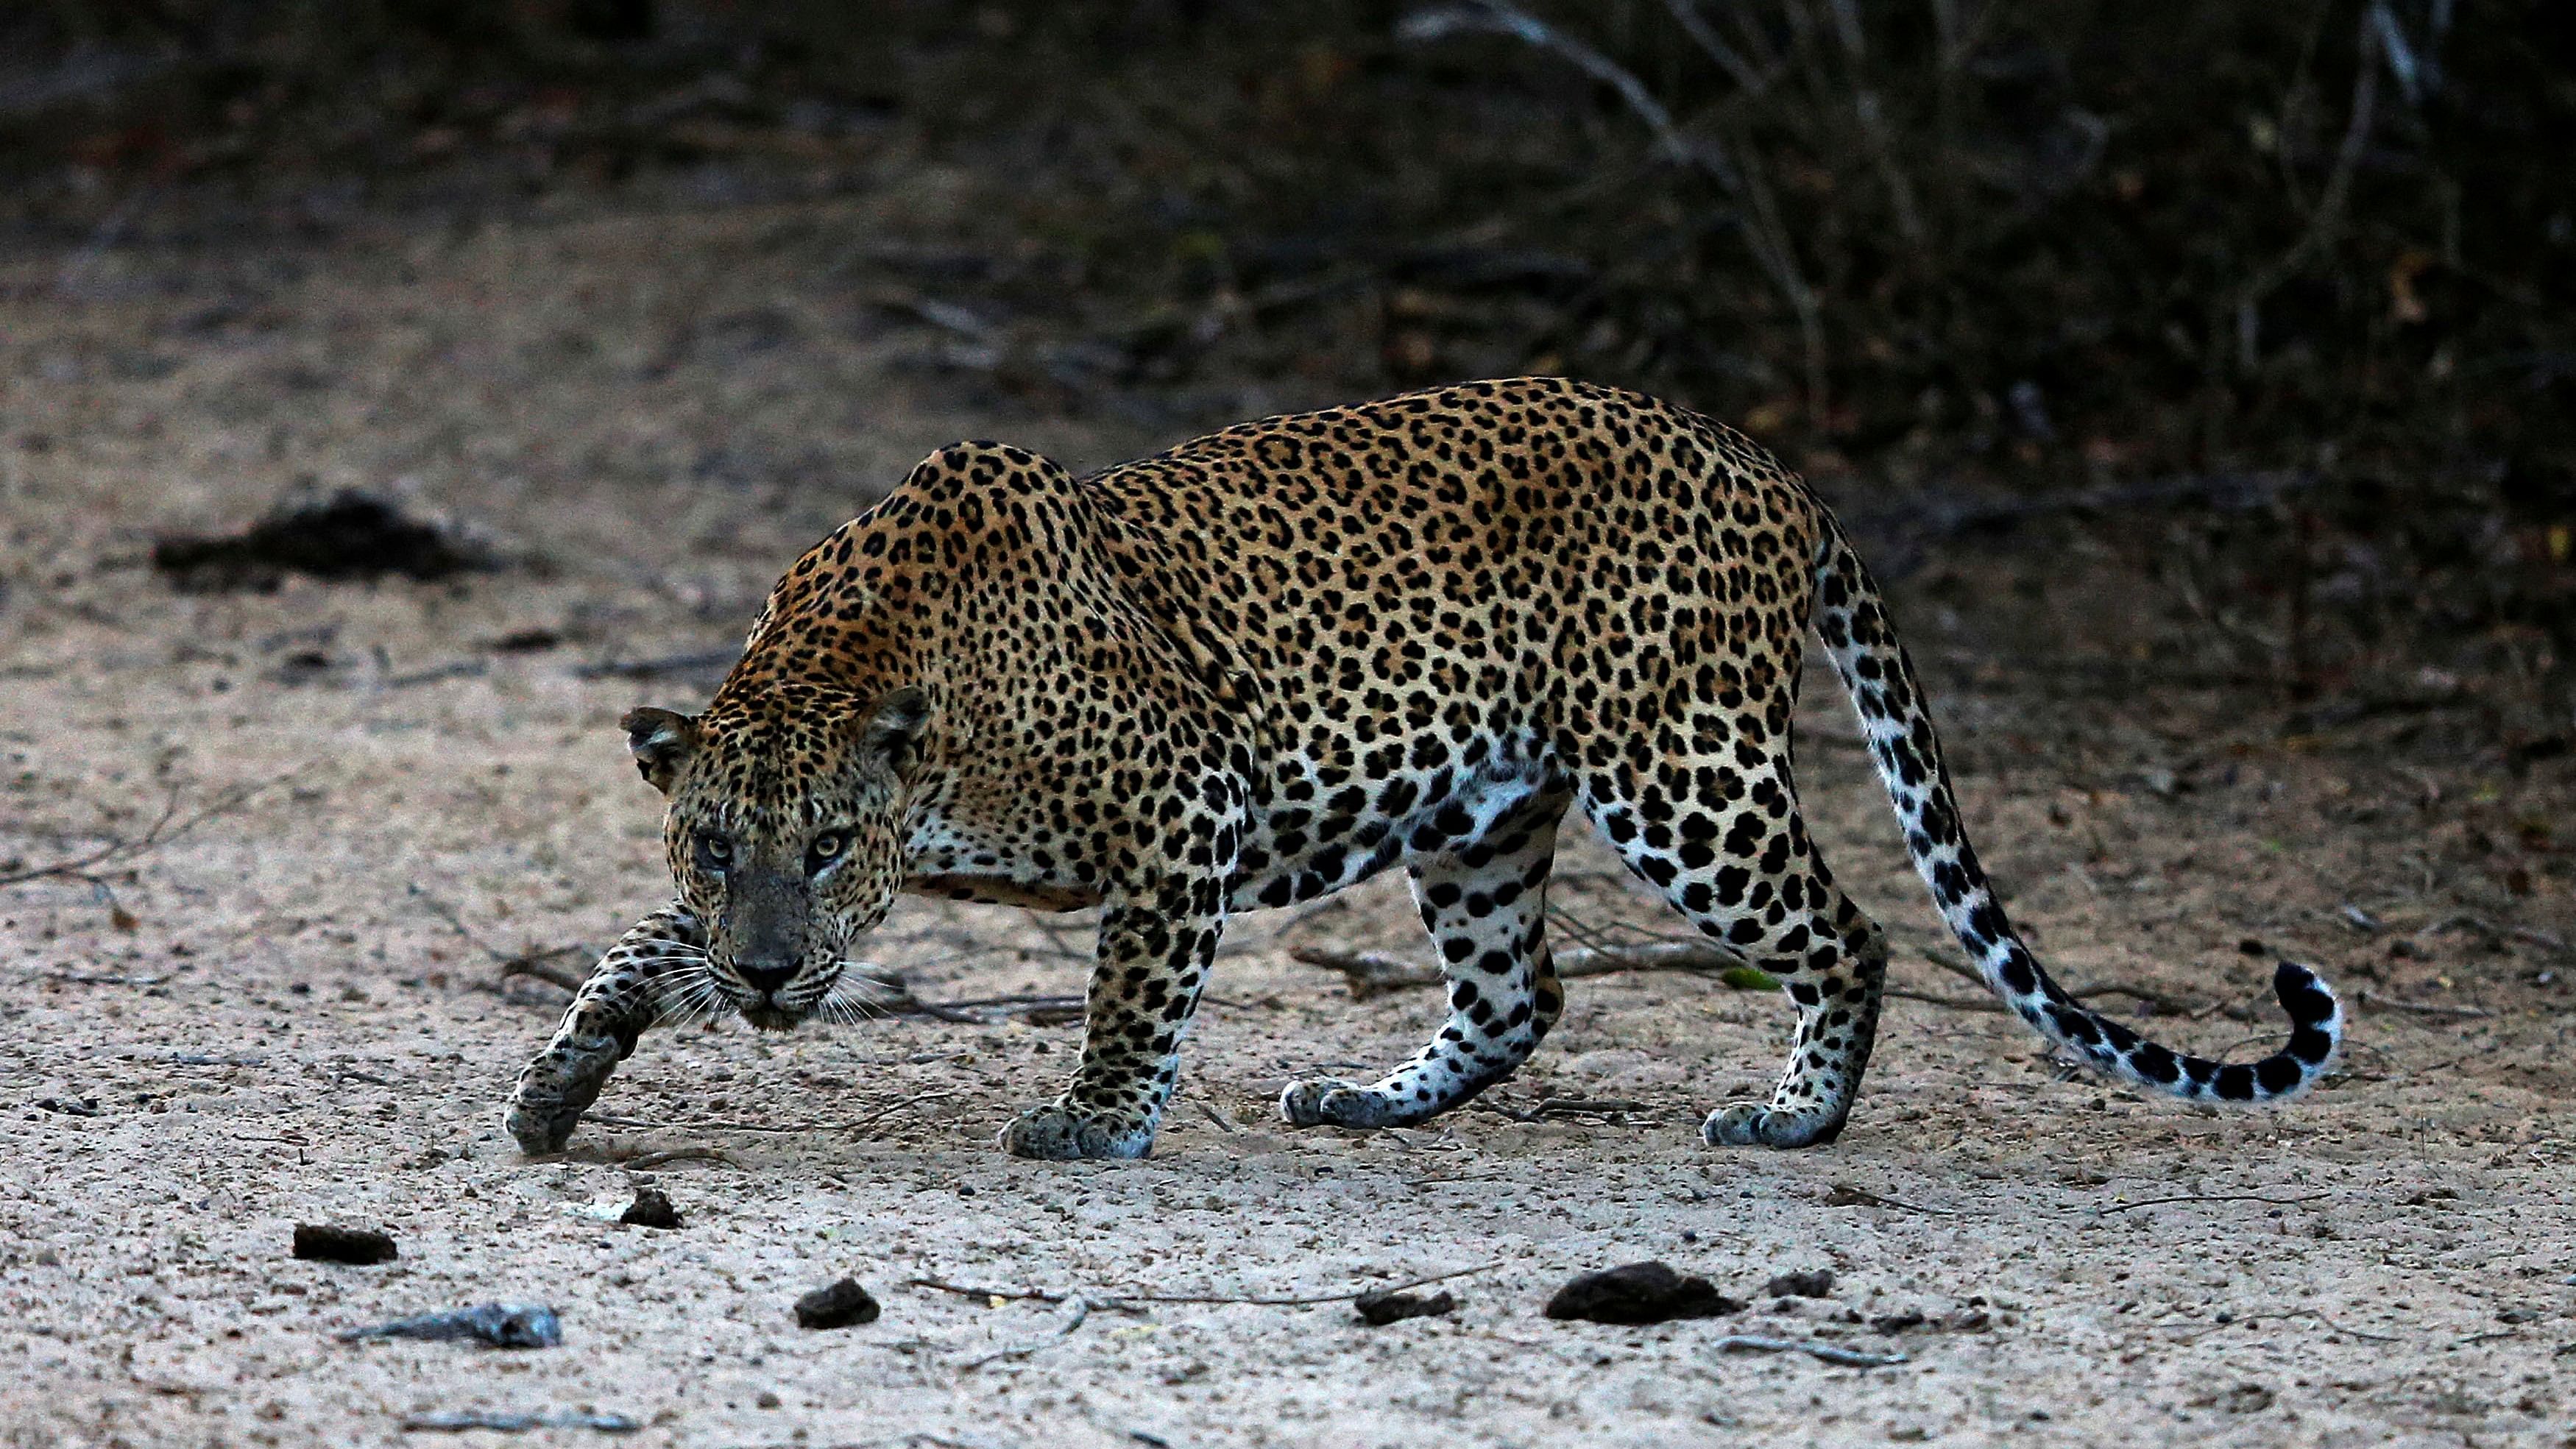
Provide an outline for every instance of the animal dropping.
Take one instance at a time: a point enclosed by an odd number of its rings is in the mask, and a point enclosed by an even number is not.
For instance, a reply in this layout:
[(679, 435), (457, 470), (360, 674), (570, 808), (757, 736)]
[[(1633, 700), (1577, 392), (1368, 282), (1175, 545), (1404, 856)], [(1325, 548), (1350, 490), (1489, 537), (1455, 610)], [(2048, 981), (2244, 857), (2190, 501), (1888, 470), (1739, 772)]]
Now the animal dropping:
[(1721, 1294), (1706, 1278), (1683, 1274), (1659, 1260), (1629, 1264), (1576, 1277), (1557, 1290), (1544, 1309), (1550, 1319), (1637, 1325), (1728, 1315), (1741, 1311), (1746, 1304)]
[(880, 1315), (880, 1304), (855, 1280), (846, 1277), (799, 1297), (794, 1306), (795, 1317), (801, 1327), (811, 1330), (831, 1330), (874, 1322)]
[(296, 1259), (358, 1265), (374, 1265), (395, 1260), (399, 1252), (393, 1238), (380, 1230), (321, 1224), (298, 1224), (293, 1231), (291, 1254)]
[(1817, 494), (1744, 436), (1691, 411), (1612, 388), (1526, 377), (1245, 424), (1080, 478), (1017, 446), (963, 442), (930, 455), (884, 501), (814, 545), (776, 585), (732, 670), (701, 713), (638, 708), (623, 720), (636, 768), (667, 800), (663, 835), (675, 892), (608, 951), (513, 1090), (505, 1123), (528, 1153), (557, 1151), (647, 1027), (729, 1011), (764, 1031), (861, 1015), (869, 988), (845, 966), (901, 893), (1101, 914), (1081, 1058), (1063, 1092), (1010, 1121), (1001, 1145), (1036, 1158), (1134, 1158), (1149, 1153), (1180, 1070), (1180, 1045), (1232, 916), (1314, 900), (1401, 865), (1444, 967), (1449, 1015), (1424, 1048), (1370, 1080), (1294, 1080), (1278, 1102), (1291, 1126), (1397, 1127), (1452, 1110), (1513, 1075), (1561, 1016), (1544, 911), (1560, 825), (1576, 809), (1702, 938), (1783, 989), (1796, 1015), (1787, 1063), (1767, 1096), (1717, 1106), (1700, 1128), (1710, 1145), (1794, 1148), (1832, 1143), (1850, 1115), (1876, 1041), (1889, 947), (1884, 931), (1837, 884), (1798, 807), (1789, 734), (1807, 635), (1818, 637), (1855, 709), (1919, 875), (1990, 989), (2029, 1027), (2096, 1073), (2191, 1102), (2278, 1102), (2317, 1082), (2341, 1040), (2338, 1000), (2307, 967), (2280, 961), (2273, 982), (2292, 1029), (2279, 1052), (2234, 1065), (2176, 1053), (2068, 997), (2015, 932), (1968, 839), (1923, 692), (1867, 569)]

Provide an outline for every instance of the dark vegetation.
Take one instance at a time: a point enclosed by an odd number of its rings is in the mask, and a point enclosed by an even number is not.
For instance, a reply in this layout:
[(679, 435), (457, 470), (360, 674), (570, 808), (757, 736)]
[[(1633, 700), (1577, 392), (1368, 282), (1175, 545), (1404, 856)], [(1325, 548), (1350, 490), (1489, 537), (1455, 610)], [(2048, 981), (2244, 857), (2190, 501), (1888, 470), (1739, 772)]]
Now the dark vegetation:
[(1604, 4), (1383, 3), (757, 4), (653, 0), (385, 0), (330, 8), (281, 0), (116, 0), (17, 7), (0, 25), (0, 154), (10, 231), (37, 244), (106, 246), (147, 227), (215, 246), (322, 239), (361, 209), (454, 228), (560, 205), (727, 208), (912, 183), (930, 167), (969, 192), (973, 222), (902, 237), (781, 236), (825, 278), (860, 277), (871, 304), (939, 335), (958, 390), (996, 411), (1102, 411), (1166, 438), (1223, 420), (1249, 378), (1286, 406), (1475, 375), (1557, 371), (1673, 395), (1747, 428), (1828, 487), (1901, 572), (1946, 535), (2056, 513), (2114, 513), (2223, 641), (2219, 673), (2310, 712), (2417, 710), (2503, 678), (2484, 724), (2517, 763), (2567, 750), (2576, 510), (2576, 14), (2539, 0), (2387, 0), (2123, 7), (2075, 0), (1627, 0)]

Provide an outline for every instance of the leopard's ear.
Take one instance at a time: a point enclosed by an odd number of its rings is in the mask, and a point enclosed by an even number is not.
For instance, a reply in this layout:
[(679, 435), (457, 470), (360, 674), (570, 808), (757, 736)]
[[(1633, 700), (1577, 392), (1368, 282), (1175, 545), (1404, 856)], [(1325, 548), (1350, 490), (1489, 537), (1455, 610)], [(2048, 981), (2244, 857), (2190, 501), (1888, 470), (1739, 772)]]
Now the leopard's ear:
[(669, 710), (648, 707), (632, 710), (620, 720), (641, 776), (666, 796), (681, 767), (700, 742), (696, 720)]
[(880, 697), (869, 709), (861, 733), (862, 746), (884, 758), (898, 776), (908, 774), (918, 754), (918, 742), (931, 714), (929, 696), (918, 686), (902, 686)]

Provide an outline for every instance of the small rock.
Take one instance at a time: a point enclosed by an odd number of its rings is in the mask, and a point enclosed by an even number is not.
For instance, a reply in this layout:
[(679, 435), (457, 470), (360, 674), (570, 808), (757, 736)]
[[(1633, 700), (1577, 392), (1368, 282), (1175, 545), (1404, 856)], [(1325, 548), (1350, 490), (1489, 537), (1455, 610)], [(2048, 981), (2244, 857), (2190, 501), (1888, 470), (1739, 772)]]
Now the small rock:
[(1354, 1301), (1354, 1307), (1359, 1317), (1370, 1326), (1383, 1326), (1406, 1319), (1448, 1315), (1456, 1309), (1457, 1301), (1449, 1291), (1444, 1290), (1428, 1295), (1404, 1291), (1374, 1290), (1360, 1294)]
[(1707, 1279), (1680, 1273), (1661, 1261), (1648, 1261), (1579, 1276), (1562, 1286), (1547, 1304), (1544, 1314), (1551, 1319), (1575, 1319), (1626, 1325), (1648, 1324), (1686, 1318), (1706, 1318), (1739, 1312), (1745, 1304), (1721, 1295)]
[(844, 1278), (800, 1297), (795, 1304), (795, 1316), (800, 1326), (812, 1330), (838, 1329), (876, 1321), (881, 1311), (879, 1303), (854, 1279)]
[(1875, 1317), (1869, 1320), (1869, 1325), (1873, 1331), (1883, 1334), (1894, 1335), (1922, 1328), (1929, 1322), (1926, 1315), (1918, 1311), (1907, 1311), (1899, 1313)]
[(682, 1219), (666, 1194), (656, 1187), (645, 1185), (636, 1189), (633, 1201), (624, 1211), (619, 1220), (622, 1224), (659, 1229), (676, 1229), (682, 1226)]
[(1831, 1296), (1835, 1275), (1831, 1269), (1815, 1269), (1787, 1273), (1775, 1276), (1766, 1284), (1765, 1293), (1772, 1298), (1804, 1298), (1823, 1299)]
[(371, 1265), (394, 1260), (398, 1255), (396, 1244), (389, 1235), (379, 1230), (318, 1224), (299, 1224), (294, 1228), (292, 1256), (297, 1259), (357, 1265)]
[(756, 1395), (754, 1401), (756, 1407), (763, 1409), (775, 1409), (781, 1407), (783, 1401), (774, 1391), (763, 1390)]

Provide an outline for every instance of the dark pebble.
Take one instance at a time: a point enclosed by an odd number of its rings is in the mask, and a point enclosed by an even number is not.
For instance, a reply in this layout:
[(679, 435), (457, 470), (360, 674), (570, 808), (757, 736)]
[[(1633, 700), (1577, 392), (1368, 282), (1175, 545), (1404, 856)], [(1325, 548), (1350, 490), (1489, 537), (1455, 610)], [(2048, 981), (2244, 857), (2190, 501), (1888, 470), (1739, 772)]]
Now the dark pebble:
[(1546, 1317), (1629, 1325), (1656, 1323), (1678, 1319), (1712, 1317), (1739, 1312), (1746, 1305), (1720, 1294), (1707, 1279), (1680, 1273), (1659, 1260), (1622, 1266), (1577, 1277), (1560, 1288), (1545, 1307)]
[(1925, 1327), (1928, 1321), (1927, 1316), (1917, 1310), (1875, 1317), (1869, 1320), (1869, 1325), (1873, 1331), (1883, 1334), (1899, 1334)]
[(1836, 1275), (1829, 1269), (1817, 1269), (1776, 1275), (1766, 1284), (1765, 1293), (1772, 1298), (1804, 1298), (1823, 1299), (1831, 1296)]
[(1369, 1326), (1383, 1326), (1406, 1319), (1448, 1315), (1456, 1309), (1457, 1301), (1449, 1291), (1444, 1290), (1428, 1295), (1404, 1291), (1374, 1290), (1360, 1294), (1354, 1301), (1354, 1307), (1359, 1317)]
[(656, 1187), (642, 1186), (636, 1190), (633, 1202), (619, 1217), (622, 1224), (659, 1229), (676, 1229), (682, 1226), (682, 1219), (666, 1194)]
[(876, 1321), (880, 1314), (880, 1304), (855, 1280), (844, 1278), (800, 1297), (795, 1304), (796, 1319), (801, 1327), (816, 1330), (837, 1329)]
[(394, 1260), (398, 1255), (396, 1244), (390, 1236), (378, 1230), (315, 1224), (299, 1224), (294, 1228), (292, 1256), (297, 1259), (360, 1265), (371, 1265)]

